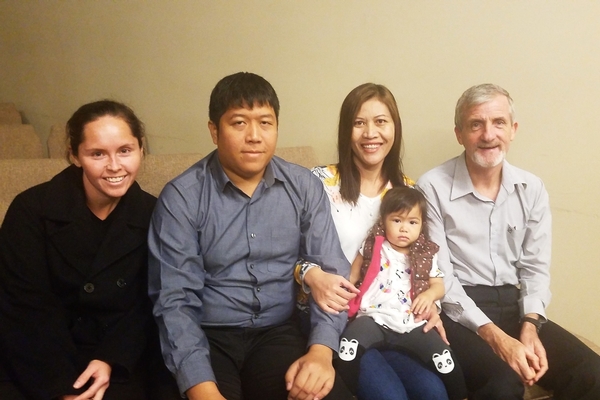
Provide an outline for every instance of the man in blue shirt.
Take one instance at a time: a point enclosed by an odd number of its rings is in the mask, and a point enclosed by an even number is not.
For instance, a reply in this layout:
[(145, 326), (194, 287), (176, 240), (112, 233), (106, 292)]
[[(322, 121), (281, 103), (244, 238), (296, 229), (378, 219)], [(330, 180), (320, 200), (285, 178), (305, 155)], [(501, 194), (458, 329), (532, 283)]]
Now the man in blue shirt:
[(149, 234), (149, 292), (154, 304), (154, 313), (159, 326), (165, 362), (176, 377), (180, 390), (191, 399), (321, 399), (331, 392), (328, 398), (343, 399), (352, 398), (340, 379), (336, 379), (332, 364), (333, 353), (346, 322), (346, 313), (328, 314), (311, 302), (311, 331), (307, 343), (293, 318), (297, 287), (294, 280), (294, 264), (299, 257), (320, 265), (327, 271), (349, 277), (349, 265), (342, 252), (321, 182), (307, 169), (288, 163), (274, 155), (278, 132), (279, 101), (273, 87), (261, 77), (251, 73), (238, 73), (223, 78), (211, 92), (208, 128), (217, 149), (165, 186), (154, 211)]

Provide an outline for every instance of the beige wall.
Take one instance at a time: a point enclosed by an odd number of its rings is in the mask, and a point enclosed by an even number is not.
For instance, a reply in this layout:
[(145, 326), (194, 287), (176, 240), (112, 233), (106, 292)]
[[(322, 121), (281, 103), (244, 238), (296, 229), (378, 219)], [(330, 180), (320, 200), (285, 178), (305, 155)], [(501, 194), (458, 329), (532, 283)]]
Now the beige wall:
[(600, 3), (592, 1), (364, 1), (254, 1), (232, 2), (202, 1), (62, 1), (0, 0), (0, 101), (13, 101), (44, 139), (53, 123), (64, 122), (81, 103), (109, 96), (131, 104), (147, 125), (151, 153), (206, 152), (213, 148), (206, 128), (208, 96), (216, 81), (227, 74), (247, 69), (267, 77), (277, 90), (282, 104), (279, 145), (311, 145), (317, 148), (321, 163), (335, 161), (335, 132), (339, 108), (346, 93), (366, 80), (386, 84), (396, 95), (404, 125), (406, 152), (403, 165), (413, 178), (461, 151), (452, 134), (453, 107), (458, 96), (470, 85), (491, 81), (506, 87), (515, 99), (520, 127), (508, 160), (543, 177), (550, 193), (554, 218), (553, 299), (549, 312), (552, 319), (600, 344), (600, 320), (596, 320), (600, 225), (600, 189), (598, 184), (600, 128)]

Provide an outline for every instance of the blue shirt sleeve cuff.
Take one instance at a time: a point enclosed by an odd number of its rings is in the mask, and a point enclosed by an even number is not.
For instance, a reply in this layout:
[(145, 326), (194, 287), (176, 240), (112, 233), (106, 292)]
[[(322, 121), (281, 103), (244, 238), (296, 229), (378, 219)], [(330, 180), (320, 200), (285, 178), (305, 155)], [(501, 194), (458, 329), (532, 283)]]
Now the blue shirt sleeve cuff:
[(176, 374), (176, 380), (181, 394), (184, 395), (187, 390), (194, 386), (203, 382), (210, 381), (216, 382), (216, 379), (210, 365), (210, 361), (206, 362), (207, 361), (199, 360), (189, 360), (183, 363), (181, 367)]

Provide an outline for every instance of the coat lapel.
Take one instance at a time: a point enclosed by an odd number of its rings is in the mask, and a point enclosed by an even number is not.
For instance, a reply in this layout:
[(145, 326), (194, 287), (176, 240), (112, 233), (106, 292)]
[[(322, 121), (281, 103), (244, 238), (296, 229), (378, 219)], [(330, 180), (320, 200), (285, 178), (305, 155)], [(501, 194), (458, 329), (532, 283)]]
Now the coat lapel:
[(84, 223), (88, 210), (85, 201), (82, 182), (82, 170), (72, 164), (51, 180), (52, 189), (46, 192), (46, 198), (41, 202), (44, 206), (43, 215), (45, 228), (51, 245), (64, 259), (66, 264), (74, 268), (86, 277), (90, 265), (85, 265), (86, 256), (89, 252), (89, 228)]
[(114, 211), (116, 214), (96, 257), (91, 268), (91, 273), (94, 274), (98, 273), (140, 246), (144, 245), (147, 239), (147, 231), (148, 223), (147, 219), (141, 211), (142, 207), (141, 190), (138, 184), (134, 183), (125, 196), (120, 201)]
[(71, 166), (53, 178), (56, 189), (48, 192), (47, 199), (43, 203), (47, 205), (44, 211), (45, 224), (49, 238), (55, 248), (63, 257), (67, 264), (79, 271), (82, 275), (88, 278), (100, 272), (114, 262), (145, 243), (146, 239), (148, 222), (146, 209), (143, 205), (142, 191), (138, 184), (134, 183), (115, 209), (113, 221), (93, 262), (89, 266), (90, 243), (88, 238), (94, 237), (91, 231), (92, 227), (85, 224), (89, 219), (89, 210), (86, 205), (82, 182), (82, 170), (75, 166)]

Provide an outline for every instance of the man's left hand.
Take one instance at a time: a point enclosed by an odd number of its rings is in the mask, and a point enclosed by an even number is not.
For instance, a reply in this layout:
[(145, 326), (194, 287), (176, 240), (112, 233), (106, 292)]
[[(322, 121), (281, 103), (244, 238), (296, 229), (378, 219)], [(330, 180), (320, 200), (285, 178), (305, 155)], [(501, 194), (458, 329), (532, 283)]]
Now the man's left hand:
[(288, 400), (318, 400), (322, 399), (329, 393), (333, 386), (335, 378), (335, 371), (332, 364), (332, 359), (333, 351), (328, 347), (323, 345), (313, 344), (309, 349), (306, 355), (295, 361), (290, 367), (285, 375), (286, 387), (289, 393)]
[(529, 362), (531, 368), (533, 368), (536, 372), (535, 377), (527, 384), (531, 385), (537, 382), (548, 370), (548, 362), (545, 349), (539, 338), (536, 328), (532, 323), (523, 323), (521, 328), (520, 339), (521, 343), (537, 355), (538, 359)]

